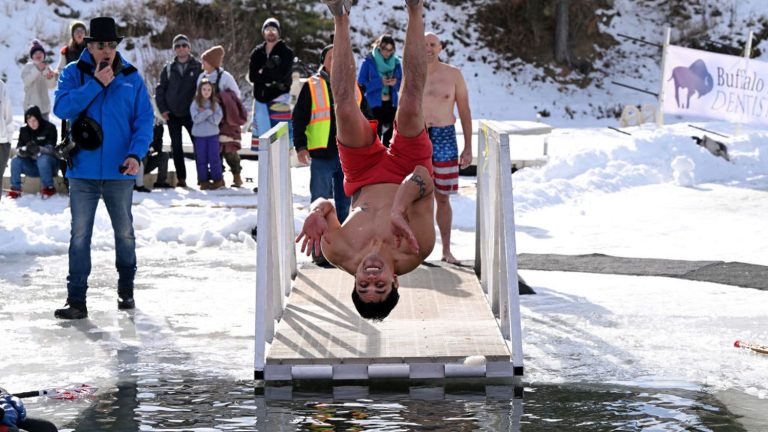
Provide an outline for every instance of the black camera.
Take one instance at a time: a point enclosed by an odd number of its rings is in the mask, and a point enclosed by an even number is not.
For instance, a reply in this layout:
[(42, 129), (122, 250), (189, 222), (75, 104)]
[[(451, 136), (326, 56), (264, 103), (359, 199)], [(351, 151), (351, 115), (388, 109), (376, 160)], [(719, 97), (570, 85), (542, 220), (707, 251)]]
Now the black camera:
[(18, 148), (18, 153), (19, 157), (32, 159), (36, 160), (39, 154), (41, 153), (39, 145), (33, 142), (30, 142)]
[(76, 153), (78, 149), (74, 142), (67, 137), (57, 144), (54, 148), (54, 155), (59, 159), (65, 161), (70, 169), (74, 168), (73, 167), (73, 158)]

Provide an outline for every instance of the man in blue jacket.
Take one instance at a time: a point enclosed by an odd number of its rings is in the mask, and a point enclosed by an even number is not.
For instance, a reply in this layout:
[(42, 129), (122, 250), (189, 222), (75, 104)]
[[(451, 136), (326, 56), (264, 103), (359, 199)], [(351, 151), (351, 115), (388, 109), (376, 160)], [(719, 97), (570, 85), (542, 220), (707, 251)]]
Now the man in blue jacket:
[[(133, 187), (141, 156), (145, 155), (152, 140), (153, 111), (144, 82), (137, 70), (124, 59), (116, 49), (122, 38), (117, 36), (115, 21), (108, 16), (91, 19), (89, 35), (86, 39), (87, 49), (76, 63), (70, 63), (61, 74), (55, 95), (54, 114), (72, 124), (72, 139), (76, 145), (76, 151), (72, 157), (72, 168), (68, 171), (72, 225), (69, 252), (68, 298), (65, 308), (55, 310), (55, 317), (65, 319), (81, 319), (87, 317), (86, 294), (91, 266), (90, 245), (98, 201), (102, 198), (110, 216), (115, 236), (116, 264), (118, 275), (118, 309), (131, 309), (135, 307), (133, 292), (136, 269), (135, 241), (131, 210)], [(88, 125), (78, 129), (78, 123)]]

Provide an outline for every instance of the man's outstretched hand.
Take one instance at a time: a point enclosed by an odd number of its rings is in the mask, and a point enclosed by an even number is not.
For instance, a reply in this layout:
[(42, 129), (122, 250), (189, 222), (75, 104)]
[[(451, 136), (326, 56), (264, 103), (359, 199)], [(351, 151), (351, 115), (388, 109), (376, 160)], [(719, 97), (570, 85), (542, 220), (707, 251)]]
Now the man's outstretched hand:
[(391, 230), (395, 240), (395, 245), (398, 249), (403, 241), (405, 241), (413, 253), (419, 253), (419, 245), (403, 213), (392, 213), (391, 215)]
[(304, 222), (301, 233), (297, 236), (295, 241), (297, 243), (303, 240), (301, 250), (302, 253), (306, 253), (307, 256), (310, 256), (314, 248), (316, 254), (320, 254), (321, 250), (321, 239), (328, 227), (325, 217), (318, 212), (312, 211), (307, 217)]

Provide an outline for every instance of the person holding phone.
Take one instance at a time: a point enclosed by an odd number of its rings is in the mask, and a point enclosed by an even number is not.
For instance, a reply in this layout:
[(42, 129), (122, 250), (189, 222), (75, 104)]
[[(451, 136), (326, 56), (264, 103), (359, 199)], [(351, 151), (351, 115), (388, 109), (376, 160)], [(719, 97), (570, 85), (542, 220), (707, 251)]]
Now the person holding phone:
[(388, 148), (394, 130), (393, 125), (398, 104), (398, 99), (403, 75), (402, 70), (401, 59), (395, 53), (396, 46), (393, 37), (388, 34), (383, 34), (372, 44), (372, 51), (365, 58), (358, 74), (358, 82), (364, 89), (366, 99), (377, 122), (377, 134), (384, 145)]
[[(67, 171), (70, 187), (71, 236), (69, 250), (69, 273), (67, 279), (67, 298), (65, 308), (55, 310), (55, 317), (63, 319), (80, 319), (87, 318), (86, 295), (91, 267), (90, 249), (96, 211), (99, 199), (103, 200), (109, 214), (114, 232), (117, 273), (118, 309), (133, 309), (135, 305), (133, 294), (136, 265), (135, 240), (131, 209), (133, 188), (141, 157), (146, 154), (153, 137), (153, 110), (144, 81), (134, 66), (123, 58), (117, 48), (123, 38), (118, 36), (115, 21), (110, 16), (91, 19), (89, 37), (85, 38), (87, 47), (77, 62), (68, 64), (61, 74), (55, 95), (54, 114), (72, 124), (72, 138), (78, 149), (72, 157), (72, 167)], [(85, 124), (88, 133), (77, 134), (78, 124)], [(101, 141), (92, 137), (102, 135)]]
[(50, 97), (48, 92), (56, 86), (58, 75), (56, 71), (52, 70), (48, 62), (46, 50), (38, 40), (32, 40), (29, 52), (29, 61), (22, 67), (21, 74), (24, 85), (24, 109), (34, 106), (38, 106), (42, 113), (43, 119), (48, 120), (51, 107)]

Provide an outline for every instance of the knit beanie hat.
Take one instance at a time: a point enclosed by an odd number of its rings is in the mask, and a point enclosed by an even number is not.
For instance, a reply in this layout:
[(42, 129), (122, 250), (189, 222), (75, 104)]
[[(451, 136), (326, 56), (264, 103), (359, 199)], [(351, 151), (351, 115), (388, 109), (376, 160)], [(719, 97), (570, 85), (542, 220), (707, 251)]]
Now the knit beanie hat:
[(201, 58), (204, 61), (208, 62), (212, 67), (217, 68), (221, 67), (222, 62), (225, 52), (224, 48), (220, 44), (209, 49), (202, 53)]
[(70, 24), (70, 34), (74, 39), (74, 34), (77, 29), (80, 28), (87, 32), (87, 28), (84, 22), (77, 20), (73, 20)]
[(273, 27), (277, 29), (278, 33), (281, 33), (281, 30), (279, 21), (275, 18), (272, 17), (265, 20), (262, 26), (262, 34), (263, 34), (266, 28), (269, 27)]
[(35, 39), (35, 40), (32, 41), (31, 46), (29, 52), (29, 56), (31, 59), (36, 51), (40, 51), (44, 53), (45, 55), (45, 50), (39, 41)]
[(180, 45), (184, 44), (189, 45), (189, 40), (187, 36), (183, 34), (178, 34), (173, 38), (172, 47), (174, 47), (174, 49), (176, 45)]

